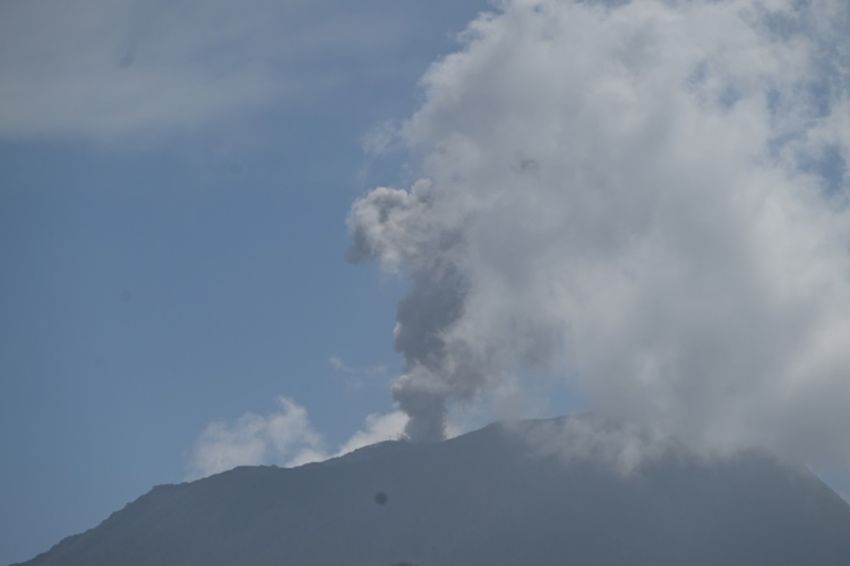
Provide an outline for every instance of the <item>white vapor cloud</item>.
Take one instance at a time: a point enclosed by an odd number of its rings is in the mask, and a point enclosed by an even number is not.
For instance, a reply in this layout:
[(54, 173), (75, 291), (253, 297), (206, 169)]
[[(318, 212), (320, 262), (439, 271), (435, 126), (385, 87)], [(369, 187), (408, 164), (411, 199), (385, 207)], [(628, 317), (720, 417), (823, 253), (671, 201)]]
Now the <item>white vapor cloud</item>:
[(267, 414), (247, 413), (232, 421), (216, 421), (207, 425), (198, 438), (192, 451), (188, 467), (187, 479), (197, 479), (244, 465), (275, 465), (293, 467), (309, 463), (322, 461), (334, 456), (339, 456), (377, 442), (399, 439), (403, 434), (408, 418), (402, 411), (395, 411), (385, 414), (371, 414), (367, 416), (363, 427), (333, 451), (328, 450), (324, 438), (311, 424), (307, 410), (291, 399), (282, 396), (278, 401), (278, 411)]
[(525, 422), (508, 423), (508, 430), (520, 436), (530, 449), (530, 454), (535, 457), (556, 457), (566, 465), (584, 461), (600, 462), (626, 477), (636, 471), (645, 463), (669, 454), (675, 454), (679, 448), (671, 438), (653, 430), (630, 423), (607, 422), (595, 415), (582, 415), (529, 423)]
[(645, 426), (660, 437), (673, 434), (712, 454), (757, 445), (826, 465), (850, 465), (850, 214), (847, 207), (850, 184), (850, 6), (844, 0), (602, 1), (507, 0), (469, 25), (458, 51), (435, 63), (423, 78), (424, 102), (397, 134), (419, 160), (423, 180), (408, 188), (378, 187), (354, 203), (349, 216), (352, 261), (377, 260), (386, 270), (410, 278), (411, 291), (398, 307), (395, 343), (407, 366), (394, 385), (394, 398), (411, 419), (406, 432), (413, 438), (441, 438), (448, 413), (528, 374), (560, 374), (586, 398), (592, 412)]
[(395, 411), (385, 414), (371, 414), (366, 417), (364, 428), (356, 433), (338, 448), (336, 455), (342, 455), (372, 444), (388, 440), (398, 440), (403, 436), (408, 420), (407, 415), (401, 411)]
[(282, 397), (278, 400), (279, 408), (278, 412), (265, 415), (247, 413), (230, 423), (223, 421), (212, 422), (206, 426), (196, 443), (191, 458), (189, 476), (193, 478), (205, 476), (227, 470), (240, 465), (280, 464), (285, 465), (297, 465), (325, 459), (324, 440), (312, 427), (306, 409), (288, 398)]

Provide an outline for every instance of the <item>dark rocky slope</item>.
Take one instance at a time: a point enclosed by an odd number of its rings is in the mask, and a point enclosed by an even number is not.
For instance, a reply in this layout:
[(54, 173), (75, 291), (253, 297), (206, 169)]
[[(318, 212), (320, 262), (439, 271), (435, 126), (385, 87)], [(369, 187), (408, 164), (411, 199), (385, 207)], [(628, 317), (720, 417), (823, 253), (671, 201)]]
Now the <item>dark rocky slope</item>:
[(327, 462), (295, 468), (244, 467), (191, 483), (157, 487), (89, 531), (69, 538), (25, 564), (32, 566), (332, 566), (391, 566), (402, 563), (424, 566), (574, 565), (718, 566), (846, 566), (850, 552), (850, 507), (813, 475), (751, 453), (715, 463), (673, 452), (625, 476), (590, 458), (565, 464), (561, 459), (534, 455), (515, 428), (494, 425), (452, 440), (430, 445), (388, 441)]

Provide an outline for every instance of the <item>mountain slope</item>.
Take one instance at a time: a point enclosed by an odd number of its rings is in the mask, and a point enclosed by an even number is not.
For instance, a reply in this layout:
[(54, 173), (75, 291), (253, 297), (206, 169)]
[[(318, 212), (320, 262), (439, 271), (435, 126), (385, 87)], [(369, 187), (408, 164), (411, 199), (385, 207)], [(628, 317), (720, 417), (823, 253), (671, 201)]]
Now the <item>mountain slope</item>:
[(627, 476), (592, 458), (567, 462), (531, 451), (516, 427), (494, 425), (452, 440), (433, 444), (385, 442), (334, 460), (292, 469), (247, 466), (191, 483), (157, 487), (88, 532), (67, 539), (26, 564), (30, 566), (259, 565), (327, 566), (332, 564), (390, 566), (405, 562), (421, 566), (578, 565), (744, 565), (845, 566), (850, 548), (850, 507), (814, 476), (780, 464), (763, 455), (749, 454), (710, 464), (681, 453), (670, 454)]

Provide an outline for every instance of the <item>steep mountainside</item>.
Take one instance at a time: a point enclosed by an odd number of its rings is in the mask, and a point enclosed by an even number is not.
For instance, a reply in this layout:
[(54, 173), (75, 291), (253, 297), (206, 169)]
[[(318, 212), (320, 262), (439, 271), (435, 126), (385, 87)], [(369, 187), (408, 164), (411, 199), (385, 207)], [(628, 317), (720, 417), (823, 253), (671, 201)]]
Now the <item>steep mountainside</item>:
[(541, 456), (530, 450), (515, 427), (494, 425), (455, 439), (430, 445), (388, 441), (333, 460), (292, 469), (247, 466), (187, 484), (160, 486), (114, 514), (96, 528), (67, 539), (26, 564), (30, 566), (283, 566), (391, 566), (406, 563), (422, 566), (577, 565), (846, 566), (850, 549), (850, 506), (810, 473), (785, 466), (763, 455), (749, 454), (720, 462), (706, 462), (681, 454), (670, 454), (626, 476), (593, 459), (571, 461)]

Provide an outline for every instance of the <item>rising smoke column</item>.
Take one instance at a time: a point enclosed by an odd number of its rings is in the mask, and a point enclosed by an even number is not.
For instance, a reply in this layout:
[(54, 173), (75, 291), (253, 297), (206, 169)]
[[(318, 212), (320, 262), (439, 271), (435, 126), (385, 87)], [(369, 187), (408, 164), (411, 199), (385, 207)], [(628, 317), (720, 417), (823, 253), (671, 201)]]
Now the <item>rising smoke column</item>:
[(407, 365), (394, 385), (394, 397), (410, 418), (407, 435), (418, 440), (442, 437), (447, 411), (540, 366), (571, 377), (596, 412), (673, 432), (707, 451), (728, 451), (755, 444), (818, 461), (849, 464), (850, 440), (850, 221), (846, 167), (850, 151), (850, 7), (842, 0), (635, 1), (631, 2), (510, 0), (474, 21), (463, 36), (461, 50), (434, 64), (422, 80), (426, 100), (399, 132), (412, 154), (420, 159), (422, 179), (409, 189), (379, 187), (358, 200), (351, 209), (352, 260), (376, 259), (384, 269), (411, 278), (411, 292), (398, 307), (395, 342)]
[(445, 340), (442, 333), (462, 317), (467, 288), (462, 270), (453, 257), (459, 245), (459, 231), (432, 234), (437, 226), (415, 225), (433, 214), (429, 183), (421, 181), (409, 191), (379, 187), (353, 205), (350, 220), (353, 242), (349, 258), (356, 261), (378, 256), (386, 268), (395, 272), (403, 269), (410, 274), (413, 283), (411, 292), (398, 306), (394, 345), (405, 357), (408, 371), (395, 382), (394, 394), (400, 406), (411, 418), (406, 431), (411, 438), (426, 440), (441, 439), (444, 435), (447, 401), (451, 399), (468, 399), (483, 386), (485, 378), (482, 364), (469, 360), (465, 362), (457, 349), (462, 345)]

